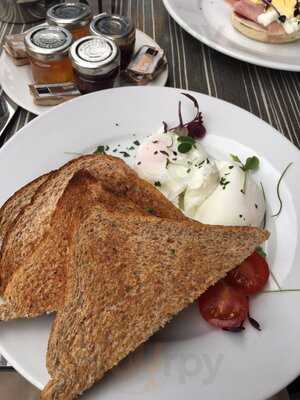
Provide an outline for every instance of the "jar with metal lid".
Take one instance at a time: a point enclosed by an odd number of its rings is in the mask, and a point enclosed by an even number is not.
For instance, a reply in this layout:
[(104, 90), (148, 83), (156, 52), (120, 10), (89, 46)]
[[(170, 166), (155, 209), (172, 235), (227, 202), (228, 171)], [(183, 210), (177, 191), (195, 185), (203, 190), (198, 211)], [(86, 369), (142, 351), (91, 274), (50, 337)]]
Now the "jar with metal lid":
[(72, 42), (72, 34), (67, 30), (60, 27), (50, 27), (45, 25), (34, 28), (27, 33), (24, 40), (27, 53), (30, 59), (30, 60), (34, 82), (39, 84), (50, 83), (59, 83), (73, 80), (73, 72), (71, 63), (68, 57), (68, 52)]
[(95, 91), (111, 88), (114, 86), (115, 81), (119, 74), (120, 66), (120, 51), (116, 44), (112, 41), (104, 37), (89, 36), (78, 40), (71, 46), (69, 53), (70, 59), (73, 65), (75, 80), (79, 89), (82, 94), (89, 93)]
[(116, 15), (111, 15), (104, 13), (93, 18), (93, 19), (90, 25), (90, 30), (91, 34), (104, 36), (109, 39), (113, 41), (119, 46), (121, 53), (121, 69), (125, 69), (128, 65), (132, 57), (134, 51), (136, 36), (136, 30), (134, 25), (128, 17)]
[(74, 39), (78, 39), (85, 36), (89, 36), (89, 25), (92, 18), (92, 13), (90, 7), (86, 4), (78, 2), (65, 2), (67, 3), (57, 4), (50, 8), (47, 12), (47, 21), (49, 25), (53, 25), (62, 27), (69, 30), (73, 34)]

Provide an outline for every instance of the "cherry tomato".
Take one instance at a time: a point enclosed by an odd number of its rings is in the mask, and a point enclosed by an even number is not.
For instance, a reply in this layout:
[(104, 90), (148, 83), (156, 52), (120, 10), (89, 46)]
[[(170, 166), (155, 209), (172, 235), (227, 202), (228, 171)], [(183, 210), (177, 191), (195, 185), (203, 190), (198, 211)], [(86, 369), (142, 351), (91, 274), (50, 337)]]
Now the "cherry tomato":
[(248, 300), (245, 294), (244, 294), (239, 290), (229, 285), (225, 280), (221, 280), (216, 285), (212, 286), (203, 294), (199, 298), (198, 302), (200, 313), (207, 322), (216, 327), (228, 329), (240, 327), (248, 315), (249, 307)]
[(255, 252), (250, 256), (241, 264), (233, 270), (228, 273), (226, 280), (230, 285), (240, 289), (246, 295), (258, 293), (264, 287), (268, 280), (269, 276), (269, 268), (265, 258), (256, 252)]

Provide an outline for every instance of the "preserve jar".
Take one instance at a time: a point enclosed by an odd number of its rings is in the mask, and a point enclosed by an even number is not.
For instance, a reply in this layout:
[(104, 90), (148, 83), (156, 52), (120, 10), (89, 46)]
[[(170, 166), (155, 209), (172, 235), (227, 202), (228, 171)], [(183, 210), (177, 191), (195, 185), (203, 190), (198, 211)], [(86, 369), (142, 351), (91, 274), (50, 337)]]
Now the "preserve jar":
[(116, 44), (111, 40), (104, 37), (88, 36), (78, 40), (70, 47), (69, 56), (73, 66), (75, 82), (77, 83), (78, 88), (82, 94), (88, 93), (113, 87), (116, 79), (118, 77), (120, 68), (120, 51)]
[(73, 74), (72, 65), (68, 57), (68, 52), (72, 42), (72, 36), (70, 32), (62, 27), (46, 26), (45, 25), (34, 28), (27, 33), (24, 40), (26, 50), (30, 60), (34, 82), (39, 84), (52, 83), (59, 83), (73, 80)]
[(49, 25), (59, 26), (69, 30), (72, 34), (75, 40), (85, 36), (89, 35), (89, 25), (92, 18), (92, 13), (90, 8), (87, 4), (71, 2), (67, 2), (65, 3), (57, 4), (50, 8), (47, 12), (47, 21)]
[(101, 35), (115, 42), (120, 49), (121, 55), (121, 69), (125, 69), (128, 65), (131, 60), (134, 50), (135, 46), (136, 34), (136, 30), (134, 25), (128, 17), (116, 15), (111, 15), (104, 13), (93, 18), (93, 19), (90, 25), (90, 30), (91, 34), (96, 35)]

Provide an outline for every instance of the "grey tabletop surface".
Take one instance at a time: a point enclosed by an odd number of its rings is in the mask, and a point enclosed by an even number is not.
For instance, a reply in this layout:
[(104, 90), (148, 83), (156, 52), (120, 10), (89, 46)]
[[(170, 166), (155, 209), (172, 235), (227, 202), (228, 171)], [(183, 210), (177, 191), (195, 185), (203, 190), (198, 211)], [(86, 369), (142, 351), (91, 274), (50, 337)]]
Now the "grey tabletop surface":
[[(169, 64), (169, 75), (168, 86), (197, 91), (225, 100), (251, 112), (274, 127), (300, 149), (300, 73), (287, 72), (263, 68), (245, 63), (226, 56), (207, 47), (192, 37), (177, 25), (167, 13), (161, 0), (89, 0), (95, 14), (101, 6), (102, 10), (131, 16), (137, 27), (155, 39), (166, 52)], [(23, 134), (17, 132), (35, 116), (23, 109), (19, 108), (5, 135), (0, 141), (0, 146), (14, 134)], [(30, 25), (11, 24), (0, 22), (0, 48), (7, 34), (20, 32), (26, 30)], [(289, 388), (292, 399), (300, 399), (300, 382), (295, 381)], [(0, 358), (0, 365), (5, 362)]]

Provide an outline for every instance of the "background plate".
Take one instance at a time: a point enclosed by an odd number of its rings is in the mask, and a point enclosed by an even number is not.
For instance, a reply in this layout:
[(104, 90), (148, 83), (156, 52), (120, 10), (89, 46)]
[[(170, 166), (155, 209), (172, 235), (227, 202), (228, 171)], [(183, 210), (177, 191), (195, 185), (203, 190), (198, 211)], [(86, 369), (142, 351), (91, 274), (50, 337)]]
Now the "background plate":
[(261, 43), (250, 39), (244, 36), (235, 30), (230, 22), (231, 8), (224, 0), (163, 0), (166, 8), (170, 14), (178, 24), (190, 34), (207, 45), (225, 54), (243, 61), (262, 66), (283, 70), (296, 71), (300, 71), (300, 59), (299, 55), (300, 47), (300, 40), (296, 42), (288, 44), (273, 44)]
[[(261, 294), (251, 300), (251, 313), (262, 325), (263, 329), (260, 333), (248, 325), (244, 333), (237, 335), (210, 328), (200, 317), (196, 305), (190, 307), (178, 316), (163, 330), (111, 372), (86, 395), (85, 399), (121, 400), (143, 400), (172, 398), (176, 400), (200, 398), (214, 400), (264, 400), (283, 388), (299, 374), (300, 345), (300, 321), (298, 317), (300, 305), (300, 291), (280, 292), (272, 277), (267, 289), (276, 291)], [(0, 205), (18, 188), (39, 175), (59, 166), (72, 158), (71, 153), (92, 152), (99, 144), (107, 144), (116, 155), (132, 146), (135, 140), (139, 140), (159, 129), (165, 119), (171, 126), (178, 123), (177, 118), (178, 101), (182, 100), (184, 120), (190, 118), (195, 114), (191, 102), (180, 94), (180, 89), (150, 88), (124, 88), (98, 92), (70, 101), (35, 119), (4, 145), (0, 152)], [(290, 161), (295, 162), (284, 180), (281, 191), (284, 206), (281, 216), (275, 219), (268, 217), (268, 228), (272, 233), (266, 248), (270, 265), (281, 288), (296, 289), (300, 287), (300, 272), (299, 268), (300, 248), (299, 239), (300, 191), (299, 187), (300, 153), (293, 145), (271, 127), (251, 114), (228, 103), (200, 94), (192, 93), (199, 101), (208, 132), (203, 144), (211, 154), (217, 157), (227, 158), (229, 153), (238, 154), (242, 159), (255, 153), (260, 159), (262, 165), (254, 178), (263, 182), (267, 194), (269, 214), (277, 210), (276, 184), (284, 168)], [(48, 336), (52, 317), (48, 316), (26, 321), (0, 322), (0, 351), (16, 369), (35, 385), (42, 389), (48, 379), (45, 363)], [(135, 150), (126, 150), (133, 156), (125, 159), (131, 164)]]
[[(28, 85), (33, 82), (30, 66), (25, 66), (19, 67), (14, 65), (9, 56), (3, 50), (0, 60), (0, 82), (5, 92), (15, 103), (34, 114), (39, 115), (51, 109), (56, 106), (38, 106), (34, 104), (33, 99), (29, 91)], [(154, 40), (140, 30), (137, 30), (136, 35), (136, 39), (135, 52), (143, 45), (158, 46)], [(163, 86), (166, 84), (168, 77), (168, 66), (154, 81), (149, 84), (151, 86)]]

